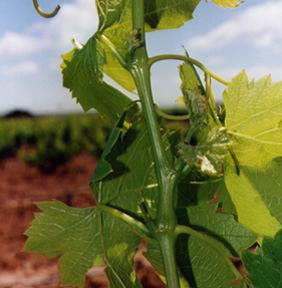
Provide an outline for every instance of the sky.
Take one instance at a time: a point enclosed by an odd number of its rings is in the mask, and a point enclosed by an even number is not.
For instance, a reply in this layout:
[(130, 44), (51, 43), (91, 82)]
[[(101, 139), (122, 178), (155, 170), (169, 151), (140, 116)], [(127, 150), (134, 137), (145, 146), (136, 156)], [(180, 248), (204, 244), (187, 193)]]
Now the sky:
[[(0, 0), (0, 7), (1, 14), (0, 23), (0, 115), (14, 109), (25, 109), (37, 114), (78, 112), (82, 110), (67, 90), (62, 87), (62, 79), (59, 66), (61, 61), (60, 55), (72, 49), (71, 39), (74, 38), (83, 44), (96, 31), (98, 22), (96, 9), (94, 0), (60, 0), (61, 9), (58, 15), (54, 18), (49, 19), (41, 18), (35, 11), (31, 0)], [(245, 68), (250, 78), (258, 78), (271, 73), (274, 81), (282, 80), (282, 0), (248, 0), (236, 9), (223, 9), (216, 6), (209, 1), (202, 0), (194, 14), (194, 18), (178, 30), (171, 30), (149, 33), (147, 37), (147, 42), (150, 56), (165, 53), (184, 53), (184, 46), (188, 51), (190, 56), (204, 63), (210, 70), (229, 80)], [(181, 93), (179, 89), (178, 62), (172, 61), (158, 64), (152, 68), (152, 79), (155, 102), (162, 106), (176, 105), (176, 99)], [(54, 0), (40, 0), (40, 4), (44, 10), (51, 11), (58, 3)], [(219, 99), (224, 88), (215, 83), (216, 98)]]

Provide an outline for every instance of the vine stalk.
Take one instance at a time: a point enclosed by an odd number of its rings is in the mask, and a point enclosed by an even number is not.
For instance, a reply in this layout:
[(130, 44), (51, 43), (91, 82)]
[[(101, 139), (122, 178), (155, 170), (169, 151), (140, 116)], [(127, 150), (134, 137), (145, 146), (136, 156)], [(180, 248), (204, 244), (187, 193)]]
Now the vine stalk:
[(156, 173), (160, 191), (159, 190), (158, 212), (155, 225), (154, 238), (158, 241), (161, 251), (163, 259), (166, 279), (168, 288), (180, 288), (175, 256), (175, 241), (176, 237), (175, 230), (177, 222), (174, 207), (174, 194), (176, 178), (176, 173), (172, 163), (168, 160), (162, 141), (153, 98), (151, 86), (149, 57), (147, 53), (145, 39), (144, 8), (144, 0), (136, 0), (132, 2), (133, 27), (134, 43), (138, 43), (132, 49), (132, 58), (130, 70), (135, 82), (143, 111), (144, 120), (151, 144), (154, 160)]

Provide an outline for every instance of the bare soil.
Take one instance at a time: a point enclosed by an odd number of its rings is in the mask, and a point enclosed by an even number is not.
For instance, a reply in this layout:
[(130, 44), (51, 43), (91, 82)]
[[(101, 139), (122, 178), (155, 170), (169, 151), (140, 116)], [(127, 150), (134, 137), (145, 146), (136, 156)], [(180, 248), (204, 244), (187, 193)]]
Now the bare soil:
[[(60, 282), (57, 261), (58, 259), (51, 260), (39, 255), (33, 255), (25, 253), (21, 250), (26, 239), (24, 232), (30, 225), (35, 213), (38, 211), (34, 203), (39, 201), (55, 199), (61, 200), (71, 206), (78, 207), (89, 207), (95, 204), (88, 186), (89, 179), (96, 165), (96, 160), (90, 154), (82, 153), (65, 164), (59, 167), (53, 172), (48, 174), (41, 171), (37, 168), (27, 166), (15, 157), (10, 157), (0, 162), (0, 288), (56, 288), (60, 287)], [(153, 272), (149, 264), (145, 262), (140, 252), (136, 264), (138, 275), (142, 282), (144, 287), (159, 288), (164, 286)], [(95, 287), (107, 287), (107, 282), (104, 276), (104, 267), (94, 267), (87, 275), (86, 288)]]

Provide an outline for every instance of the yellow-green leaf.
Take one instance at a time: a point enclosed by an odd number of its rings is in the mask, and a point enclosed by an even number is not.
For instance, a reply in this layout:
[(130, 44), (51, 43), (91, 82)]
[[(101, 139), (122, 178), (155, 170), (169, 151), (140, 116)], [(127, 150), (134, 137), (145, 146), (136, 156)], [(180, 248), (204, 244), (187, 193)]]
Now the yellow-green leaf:
[(234, 8), (240, 5), (243, 1), (241, 0), (212, 0), (215, 4), (225, 8)]
[[(225, 122), (232, 144), (231, 148), (237, 160), (229, 158), (226, 169), (225, 182), (229, 193), (236, 207), (239, 222), (260, 235), (274, 236), (277, 231), (281, 228), (282, 219), (280, 211), (282, 207), (275, 207), (282, 202), (281, 179), (281, 166), (275, 159), (282, 156), (282, 82), (272, 84), (270, 76), (263, 78), (258, 81), (249, 81), (245, 72), (242, 72), (231, 82), (224, 94), (224, 99), (226, 111), (226, 117)], [(238, 174), (235, 167), (235, 162), (238, 162), (240, 173)]]
[[(239, 222), (253, 231), (258, 234), (273, 237), (281, 228), (281, 224), (275, 216), (279, 216), (273, 210), (272, 204), (275, 205), (274, 201), (280, 201), (275, 203), (278, 206), (282, 197), (282, 192), (280, 186), (276, 184), (276, 179), (266, 174), (265, 178), (269, 178), (268, 185), (264, 187), (263, 191), (259, 190), (255, 183), (258, 179), (257, 173), (249, 167), (244, 167), (240, 166), (240, 175), (237, 175), (234, 165), (231, 159), (230, 160), (226, 170), (225, 181), (228, 191), (236, 208)], [(269, 194), (269, 199), (263, 197), (270, 193), (274, 196), (272, 198)], [(263, 193), (267, 194), (263, 195)]]
[(250, 166), (260, 168), (267, 166), (273, 158), (278, 157), (282, 155), (282, 82), (272, 84), (270, 76), (262, 78), (258, 81), (253, 81), (249, 82), (248, 78), (245, 72), (242, 73), (235, 77), (224, 93), (224, 101), (226, 109), (226, 118), (225, 123), (229, 134), (233, 142), (233, 148), (240, 165), (245, 166)]
[[(136, 38), (132, 30), (132, 0), (126, 0), (115, 1), (109, 0), (96, 0), (96, 3), (99, 16), (99, 24), (98, 39), (100, 35), (101, 43), (103, 46), (106, 57), (106, 61), (104, 67), (104, 72), (124, 88), (130, 91), (135, 90), (135, 85), (133, 79), (128, 71), (120, 64), (111, 48), (115, 49), (116, 51), (124, 61), (125, 63), (131, 58), (130, 51), (139, 43), (135, 43)], [(169, 1), (165, 0), (145, 0), (145, 15), (146, 31), (153, 31), (163, 29), (170, 29), (180, 27), (193, 17), (192, 15), (200, 0), (173, 0)]]

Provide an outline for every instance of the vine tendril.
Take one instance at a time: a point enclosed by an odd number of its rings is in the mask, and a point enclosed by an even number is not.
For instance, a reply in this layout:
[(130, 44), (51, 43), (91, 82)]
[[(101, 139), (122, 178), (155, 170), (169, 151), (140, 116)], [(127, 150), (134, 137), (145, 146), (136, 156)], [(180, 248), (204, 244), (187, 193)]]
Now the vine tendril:
[(33, 2), (35, 9), (38, 13), (40, 15), (43, 17), (47, 18), (51, 18), (56, 16), (60, 9), (61, 8), (60, 5), (57, 5), (53, 11), (49, 13), (44, 12), (41, 8), (38, 2), (38, 0), (33, 0)]

